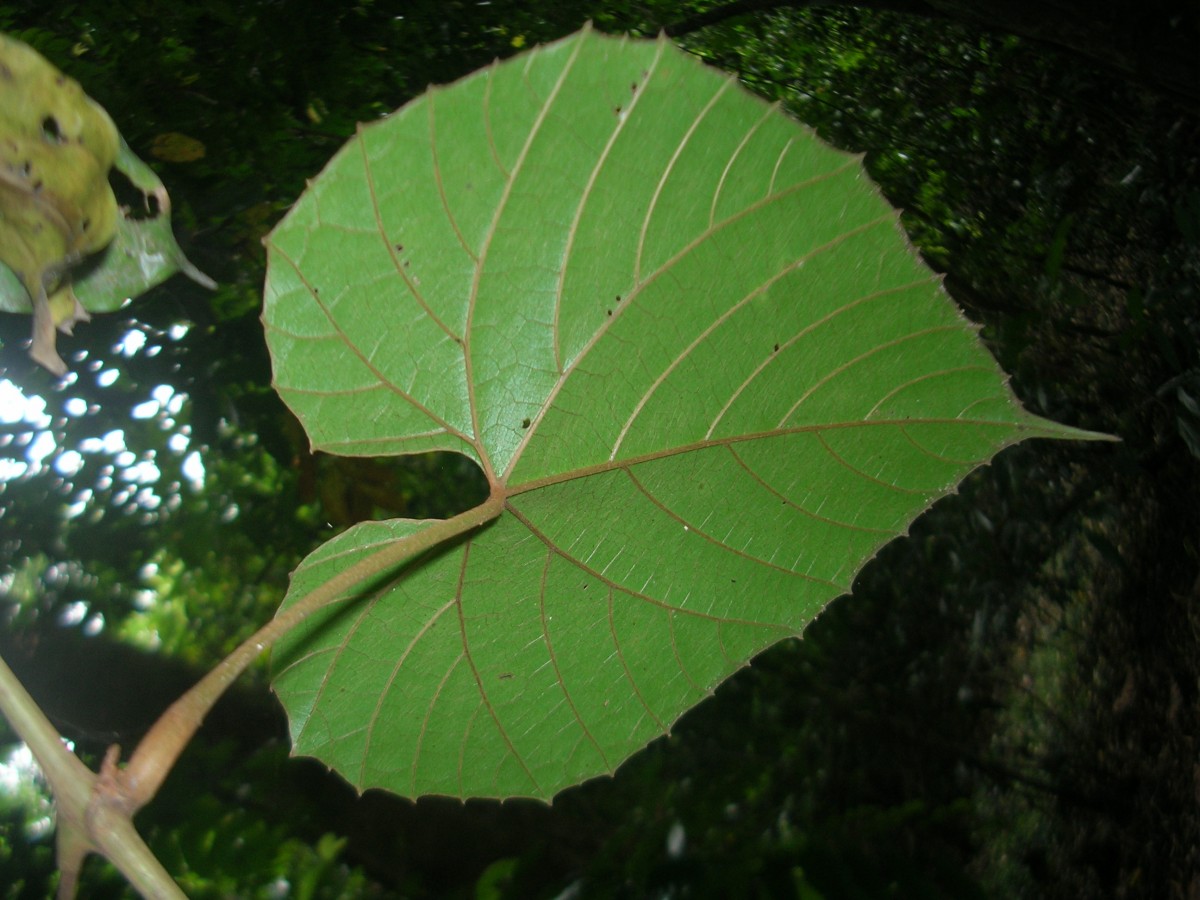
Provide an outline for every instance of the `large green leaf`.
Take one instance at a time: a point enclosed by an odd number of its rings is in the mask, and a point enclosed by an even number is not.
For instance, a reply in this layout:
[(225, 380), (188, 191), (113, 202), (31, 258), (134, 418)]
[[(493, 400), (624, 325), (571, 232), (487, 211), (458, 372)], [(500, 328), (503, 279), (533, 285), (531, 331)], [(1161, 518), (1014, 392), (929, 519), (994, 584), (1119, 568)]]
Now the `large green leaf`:
[[(278, 389), (321, 450), (357, 456), (455, 449), (477, 460), (507, 504), (493, 523), (369, 587), (361, 601), (325, 609), (277, 649), (275, 686), (287, 708), (296, 752), (320, 757), (361, 789), (381, 787), (403, 794), (549, 797), (564, 787), (615, 768), (766, 646), (802, 631), (878, 549), (1001, 448), (1031, 436), (1086, 436), (1024, 413), (989, 355), (911, 247), (855, 157), (827, 148), (807, 130), (667, 43), (610, 39), (588, 31), (428, 93), (360, 133), (332, 161), (270, 237), (265, 320)], [(421, 531), (428, 523), (394, 521), (362, 524), (321, 547), (297, 570), (287, 604), (386, 543)]]

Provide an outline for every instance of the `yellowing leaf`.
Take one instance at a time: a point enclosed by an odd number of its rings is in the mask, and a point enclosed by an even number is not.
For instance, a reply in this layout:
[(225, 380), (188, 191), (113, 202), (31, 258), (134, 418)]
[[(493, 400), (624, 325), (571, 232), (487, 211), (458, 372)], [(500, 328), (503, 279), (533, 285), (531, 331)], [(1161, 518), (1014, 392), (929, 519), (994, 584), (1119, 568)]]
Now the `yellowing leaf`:
[(108, 172), (119, 151), (119, 136), (108, 114), (83, 93), (80, 87), (26, 45), (0, 34), (0, 262), (16, 273), (26, 292), (35, 317), (32, 356), (57, 375), (67, 371), (55, 348), (54, 317), (47, 298), (75, 261), (106, 246), (115, 234), (118, 215), (116, 200), (108, 181)]
[[(0, 34), (0, 309), (34, 314), (32, 358), (55, 374), (65, 374), (66, 366), (56, 351), (55, 327), (69, 334), (72, 324), (88, 319), (88, 311), (110, 311), (179, 269), (209, 287), (213, 283), (185, 260), (169, 229), (169, 200), (157, 177), (128, 150), (107, 113), (67, 77), (27, 45)], [(131, 220), (121, 214), (108, 178), (113, 164), (141, 190), (158, 198), (159, 216)], [(164, 149), (180, 161), (203, 157), (204, 145), (184, 135), (162, 135)], [(108, 249), (115, 241), (117, 251), (105, 253), (78, 283), (72, 278), (77, 262)]]

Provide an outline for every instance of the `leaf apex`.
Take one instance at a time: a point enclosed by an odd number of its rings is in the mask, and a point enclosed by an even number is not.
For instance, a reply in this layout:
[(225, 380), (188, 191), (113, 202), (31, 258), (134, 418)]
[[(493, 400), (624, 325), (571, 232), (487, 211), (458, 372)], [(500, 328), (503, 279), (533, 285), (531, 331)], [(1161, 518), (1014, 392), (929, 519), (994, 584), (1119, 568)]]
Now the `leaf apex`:
[(1106, 442), (1111, 443), (1120, 442), (1121, 438), (1117, 436), (1063, 424), (1037, 416), (1030, 415), (1029, 420), (1021, 427), (1028, 432), (1029, 437), (1063, 440), (1070, 440), (1094, 442)]

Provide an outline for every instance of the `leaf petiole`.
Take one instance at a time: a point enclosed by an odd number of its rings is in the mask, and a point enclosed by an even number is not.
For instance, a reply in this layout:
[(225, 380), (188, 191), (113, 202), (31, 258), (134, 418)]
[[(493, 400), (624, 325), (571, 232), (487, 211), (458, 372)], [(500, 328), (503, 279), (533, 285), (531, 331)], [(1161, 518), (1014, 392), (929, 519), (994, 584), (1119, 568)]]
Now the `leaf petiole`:
[(180, 754), (222, 694), (258, 656), (314, 612), (330, 604), (353, 598), (353, 589), (393, 569), (401, 563), (483, 525), (499, 516), (507, 502), (503, 489), (496, 489), (485, 503), (449, 519), (432, 521), (429, 526), (405, 539), (389, 544), (325, 582), (280, 613), (245, 641), (162, 714), (135, 750), (126, 766), (114, 773), (116, 785), (131, 816), (155, 795)]

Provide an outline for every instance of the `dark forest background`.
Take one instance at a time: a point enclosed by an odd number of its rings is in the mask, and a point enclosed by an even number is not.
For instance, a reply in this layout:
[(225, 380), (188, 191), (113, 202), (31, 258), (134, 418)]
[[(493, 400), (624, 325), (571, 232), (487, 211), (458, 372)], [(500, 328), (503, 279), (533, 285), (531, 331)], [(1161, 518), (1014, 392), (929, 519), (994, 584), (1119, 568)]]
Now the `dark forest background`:
[[(1194, 2), (895, 0), (856, 3), (480, 2), (84, 2), (0, 3), (0, 29), (35, 46), (107, 108), (135, 152), (155, 165), (172, 195), (178, 234), (192, 260), (222, 285), (212, 293), (179, 278), (58, 342), (75, 375), (60, 383), (26, 359), (27, 317), (0, 316), (0, 378), (9, 380), (0, 431), (0, 650), (61, 730), (93, 762), (114, 740), (129, 748), (168, 702), (273, 612), (300, 557), (338, 530), (369, 517), (451, 515), (478, 499), (479, 475), (454, 459), (353, 460), (311, 455), (300, 428), (273, 394), (259, 316), (264, 257), (260, 240), (359, 122), (380, 117), (425, 89), (582, 26), (652, 35), (665, 28), (688, 49), (786, 107), (835, 145), (861, 153), (916, 244), (974, 322), (1033, 412), (1121, 438), (1103, 446), (1033, 442), (1005, 452), (882, 553), (804, 635), (767, 652), (612, 778), (590, 782), (543, 804), (359, 796), (313, 761), (287, 759), (286, 724), (259, 668), (220, 706), (139, 826), (191, 897), (901, 897), (1200, 898), (1200, 11)], [(53, 842), (36, 784), (0, 783), (0, 896), (42, 898), (53, 888)], [(86, 896), (125, 896), (120, 877), (92, 862)], [(0, 724), (4, 754), (16, 739)]]

